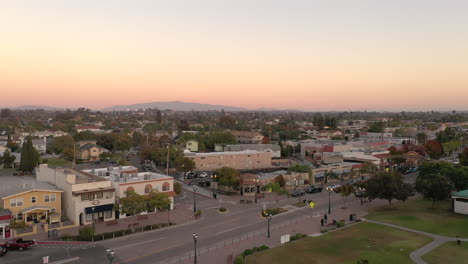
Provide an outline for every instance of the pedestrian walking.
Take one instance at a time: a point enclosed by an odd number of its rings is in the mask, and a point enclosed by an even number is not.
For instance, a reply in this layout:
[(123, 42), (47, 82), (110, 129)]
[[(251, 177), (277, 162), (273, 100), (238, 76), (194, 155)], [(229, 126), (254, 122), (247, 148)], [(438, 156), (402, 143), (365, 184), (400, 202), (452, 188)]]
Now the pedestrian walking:
[(321, 221), (321, 225), (323, 228), (324, 224), (324, 219), (322, 217)]
[(324, 219), (326, 224), (327, 222), (327, 218), (328, 218), (326, 213), (325, 215), (324, 213)]

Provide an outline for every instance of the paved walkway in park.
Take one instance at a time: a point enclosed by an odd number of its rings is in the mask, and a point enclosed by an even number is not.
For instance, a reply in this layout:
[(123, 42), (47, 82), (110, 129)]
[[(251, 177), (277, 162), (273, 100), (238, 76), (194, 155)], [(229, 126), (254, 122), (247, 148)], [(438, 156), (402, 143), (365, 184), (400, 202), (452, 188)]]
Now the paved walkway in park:
[(422, 258), (422, 256), (431, 251), (435, 249), (445, 243), (451, 241), (457, 241), (457, 239), (464, 241), (468, 241), (468, 238), (457, 238), (439, 235), (422, 231), (417, 230), (396, 225), (377, 221), (369, 220), (365, 220), (368, 222), (387, 226), (403, 230), (420, 234), (434, 238), (432, 242), (417, 250), (411, 253), (410, 257), (415, 263), (420, 264), (428, 264)]

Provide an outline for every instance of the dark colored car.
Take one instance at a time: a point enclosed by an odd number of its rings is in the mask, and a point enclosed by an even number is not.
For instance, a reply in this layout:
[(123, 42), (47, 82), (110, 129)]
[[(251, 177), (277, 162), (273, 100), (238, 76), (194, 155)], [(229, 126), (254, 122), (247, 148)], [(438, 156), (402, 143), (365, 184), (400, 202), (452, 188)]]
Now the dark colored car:
[(313, 193), (322, 192), (323, 188), (322, 186), (316, 185), (311, 185), (307, 187), (305, 191), (308, 193)]
[(6, 247), (0, 246), (0, 256), (2, 256), (6, 254), (7, 252), (7, 251)]
[(292, 192), (291, 195), (292, 197), (296, 197), (305, 195), (305, 191), (301, 190), (296, 190)]
[(197, 174), (194, 172), (190, 172), (186, 174), (186, 178), (189, 179), (193, 179), (197, 177)]
[(357, 196), (358, 198), (361, 197), (365, 197), (366, 196), (366, 192), (364, 191), (358, 191), (360, 190), (354, 192), (356, 198)]
[(208, 180), (204, 180), (206, 181), (199, 181), (198, 184), (199, 186), (204, 187), (209, 187), (211, 184), (212, 183)]
[(8, 250), (16, 250), (22, 251), (25, 249), (32, 248), (30, 247), (34, 246), (35, 242), (34, 240), (24, 240), (21, 238), (17, 239), (15, 239), (7, 240), (5, 243), (1, 244), (0, 245), (1, 247), (5, 247)]

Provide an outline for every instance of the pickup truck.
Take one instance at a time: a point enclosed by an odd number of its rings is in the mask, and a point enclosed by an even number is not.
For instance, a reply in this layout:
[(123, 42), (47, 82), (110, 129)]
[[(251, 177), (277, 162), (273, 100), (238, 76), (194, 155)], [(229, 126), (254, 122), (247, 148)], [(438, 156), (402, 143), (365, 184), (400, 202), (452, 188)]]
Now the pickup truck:
[(2, 244), (0, 244), (0, 247), (4, 247), (8, 250), (13, 250), (18, 249), (16, 250), (22, 251), (25, 249), (31, 248), (35, 244), (36, 244), (35, 240), (24, 240), (21, 238), (17, 239), (11, 239)]

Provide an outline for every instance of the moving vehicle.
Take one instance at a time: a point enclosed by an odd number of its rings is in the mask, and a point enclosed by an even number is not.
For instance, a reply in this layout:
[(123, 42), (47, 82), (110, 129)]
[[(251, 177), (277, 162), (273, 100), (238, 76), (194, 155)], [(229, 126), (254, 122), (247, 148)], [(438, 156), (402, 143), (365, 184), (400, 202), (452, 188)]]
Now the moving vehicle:
[(6, 254), (7, 252), (7, 251), (6, 247), (0, 246), (0, 256), (2, 256)]
[(35, 244), (36, 244), (35, 240), (24, 240), (21, 238), (17, 239), (11, 239), (2, 244), (0, 244), (0, 247), (4, 247), (8, 250), (13, 250), (18, 249), (16, 250), (22, 251), (25, 249), (31, 248)]
[(208, 175), (208, 173), (206, 172), (201, 172), (199, 176), (201, 178), (206, 178)]
[(323, 188), (322, 186), (316, 185), (310, 185), (304, 190), (308, 193), (313, 193), (322, 192)]

